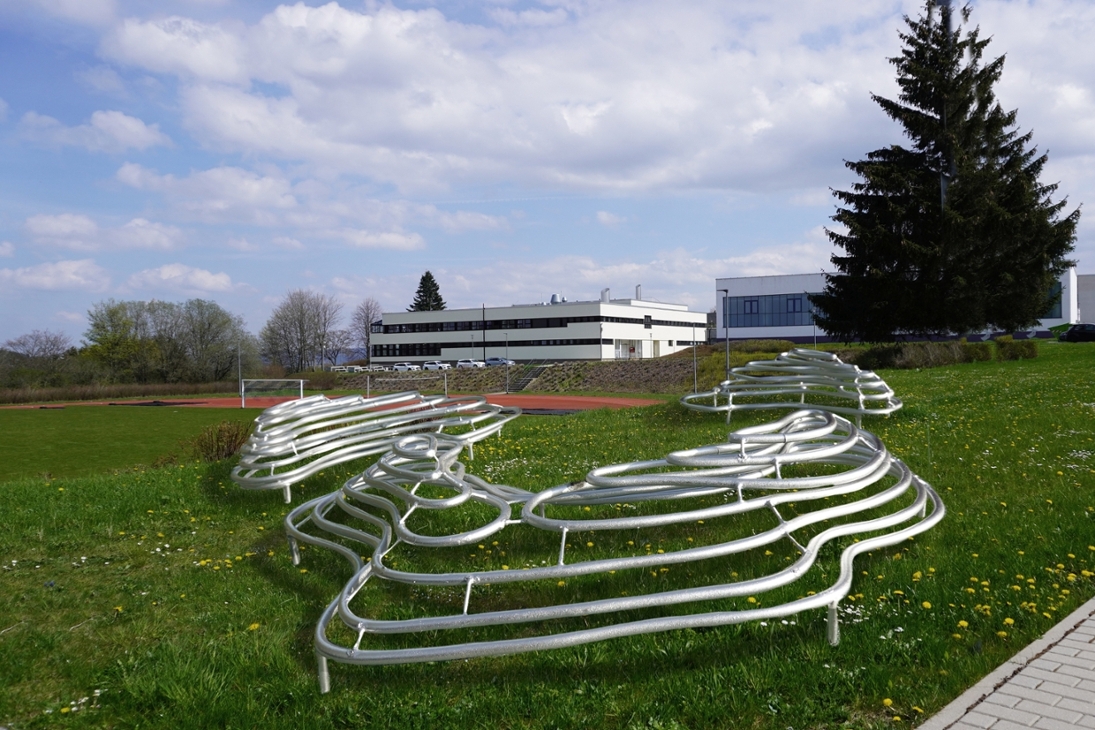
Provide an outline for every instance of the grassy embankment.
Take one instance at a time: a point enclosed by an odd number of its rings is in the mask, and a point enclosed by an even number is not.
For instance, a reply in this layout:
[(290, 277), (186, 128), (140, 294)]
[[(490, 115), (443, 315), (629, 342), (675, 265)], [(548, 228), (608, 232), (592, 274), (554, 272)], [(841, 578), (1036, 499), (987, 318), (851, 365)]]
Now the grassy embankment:
[[(838, 648), (827, 645), (821, 612), (794, 621), (658, 634), (545, 653), (450, 663), (372, 668), (332, 665), (333, 692), (321, 697), (316, 689), (310, 636), (319, 613), (347, 578), (342, 560), (322, 551), (306, 551), (301, 567), (292, 566), (282, 539), (280, 494), (240, 492), (227, 478), (230, 463), (200, 464), (69, 479), (23, 479), (0, 484), (0, 510), (8, 525), (0, 539), (0, 579), (6, 599), (0, 609), (0, 724), (11, 727), (138, 725), (158, 727), (257, 726), (496, 727), (891, 727), (929, 715), (1095, 593), (1095, 386), (1090, 379), (1095, 346), (1045, 343), (1037, 360), (882, 373), (907, 404), (901, 413), (864, 424), (941, 493), (950, 512), (942, 523), (904, 547), (858, 560), (857, 577)], [(478, 448), (469, 470), (492, 480), (533, 489), (579, 478), (589, 467), (721, 440), (727, 428), (720, 419), (665, 405), (627, 411), (601, 411), (560, 418), (521, 418)], [(675, 569), (655, 577), (633, 576), (633, 586), (683, 585), (725, 576), (726, 565)], [(360, 465), (317, 476), (293, 492), (298, 501), (332, 490)], [(793, 554), (788, 548), (732, 567), (767, 572)], [(413, 592), (393, 593), (374, 606), (383, 613), (404, 612)], [(502, 542), (460, 558), (494, 565), (504, 557), (485, 550), (519, 550)], [(667, 550), (708, 528), (659, 535)], [(596, 593), (601, 585), (575, 581), (561, 590)], [(767, 420), (772, 414), (741, 414), (734, 426)], [(796, 591), (826, 584), (815, 575)]]

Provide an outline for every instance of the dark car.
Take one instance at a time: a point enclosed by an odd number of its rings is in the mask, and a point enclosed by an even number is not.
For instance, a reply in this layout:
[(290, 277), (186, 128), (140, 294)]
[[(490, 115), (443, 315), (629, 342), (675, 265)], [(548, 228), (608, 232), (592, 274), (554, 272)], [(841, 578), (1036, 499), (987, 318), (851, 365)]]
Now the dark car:
[(1061, 334), (1058, 339), (1061, 341), (1074, 342), (1078, 342), (1095, 341), (1095, 324), (1083, 323), (1079, 323), (1070, 325), (1068, 330)]

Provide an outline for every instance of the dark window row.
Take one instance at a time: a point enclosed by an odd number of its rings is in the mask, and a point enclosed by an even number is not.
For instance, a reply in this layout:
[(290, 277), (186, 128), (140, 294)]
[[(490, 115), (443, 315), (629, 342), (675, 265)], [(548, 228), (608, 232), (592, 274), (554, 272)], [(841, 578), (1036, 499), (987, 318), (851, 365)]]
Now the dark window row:
[(808, 294), (804, 292), (790, 294), (743, 296), (727, 297), (723, 299), (724, 320), (729, 328), (748, 327), (772, 327), (809, 325), (813, 323), (813, 308), (808, 298)]
[(370, 354), (374, 357), (402, 357), (425, 356), (440, 357), (442, 348), (461, 348), (471, 346), (475, 348), (504, 348), (507, 344), (512, 347), (548, 347), (570, 345), (613, 345), (613, 339), (583, 338), (572, 338), (570, 339), (517, 340), (510, 340), (508, 344), (505, 340), (483, 342), (479, 341), (464, 343), (457, 342), (435, 343), (411, 343), (372, 345)]
[(529, 319), (495, 320), (478, 320), (435, 322), (425, 322), (385, 325), (378, 329), (374, 324), (373, 331), (388, 334), (460, 331), (478, 331), (482, 330), (560, 328), (565, 327), (570, 324), (596, 322), (613, 323), (641, 324), (648, 329), (655, 325), (660, 326), (689, 327), (703, 325), (696, 323), (653, 319), (649, 314), (640, 319), (592, 315), (579, 317), (556, 317)]

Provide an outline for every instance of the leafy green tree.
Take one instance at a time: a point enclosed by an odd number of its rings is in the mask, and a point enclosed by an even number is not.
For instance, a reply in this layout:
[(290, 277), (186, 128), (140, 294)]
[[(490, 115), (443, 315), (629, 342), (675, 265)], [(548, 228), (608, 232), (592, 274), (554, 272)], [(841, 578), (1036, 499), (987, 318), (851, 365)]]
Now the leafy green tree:
[[(910, 146), (894, 145), (867, 153), (866, 159), (845, 164), (861, 178), (847, 191), (833, 192), (842, 206), (832, 218), (844, 229), (826, 231), (841, 252), (830, 258), (837, 272), (829, 275), (824, 292), (812, 297), (818, 326), (842, 340), (890, 341), (901, 335), (949, 334), (994, 329), (1009, 331), (1030, 327), (1050, 309), (1054, 284), (1070, 264), (1080, 210), (1061, 216), (1067, 200), (1052, 201), (1057, 185), (1038, 181), (1048, 157), (1030, 145), (1032, 133), (1019, 134), (1015, 127), (1016, 111), (1003, 111), (992, 90), (1003, 70), (1004, 57), (981, 63), (988, 40), (980, 38), (978, 29), (952, 31), (950, 4), (927, 1), (922, 17), (906, 21), (901, 54), (888, 60), (896, 67), (900, 94), (896, 101), (872, 95), (884, 112), (902, 126)], [(969, 7), (960, 12), (963, 24), (969, 21)]]
[(435, 279), (430, 271), (426, 271), (421, 278), (412, 304), (406, 311), (437, 311), (446, 309), (446, 305), (440, 294), (439, 287)]

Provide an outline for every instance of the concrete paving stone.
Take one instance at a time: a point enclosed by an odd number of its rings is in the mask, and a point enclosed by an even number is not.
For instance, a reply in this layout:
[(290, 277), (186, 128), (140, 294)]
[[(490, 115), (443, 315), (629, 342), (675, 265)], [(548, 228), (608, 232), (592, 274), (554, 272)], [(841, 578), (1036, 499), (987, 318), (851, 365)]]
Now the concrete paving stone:
[(1086, 714), (1095, 717), (1095, 706), (1092, 702), (1073, 699), (1066, 697), (1061, 697), (1055, 706), (1067, 709), (1076, 710), (1082, 714)]
[[(1095, 677), (1095, 672), (1091, 669), (1083, 667), (1079, 667), (1063, 663), (1056, 669), (1052, 672), (1058, 676), (1063, 675), (1072, 676), (1080, 680), (1081, 684), (1085, 680), (1091, 681), (1089, 678)], [(1091, 683), (1095, 686), (1095, 681)]]
[(1037, 715), (996, 703), (997, 695), (993, 694), (988, 696), (978, 707), (979, 711), (985, 714), (1005, 720), (1023, 725), (1030, 726), (1038, 719)]
[(1022, 724), (1004, 719), (1001, 719), (991, 726), (991, 730), (1030, 730), (1031, 725)]
[(1052, 654), (1047, 652), (1043, 657), (1048, 657), (1052, 656), (1052, 661), (1058, 662), (1063, 666), (1072, 666), (1084, 670), (1091, 676), (1095, 676), (1095, 664), (1092, 660), (1074, 656), (1067, 656), (1060, 654)]
[(1095, 646), (1088, 649), (1080, 650), (1077, 655), (1077, 658), (1086, 659), (1090, 661), (1095, 661)]
[(971, 711), (962, 717), (960, 721), (968, 727), (978, 728), (986, 730), (998, 722), (998, 718), (980, 713), (976, 711)]
[(1094, 641), (1084, 641), (1074, 637), (1076, 635), (1071, 635), (1063, 639), (1055, 648), (1060, 647), (1065, 647), (1074, 648), (1083, 651), (1090, 651), (1095, 650), (1095, 636), (1091, 637)]
[(996, 691), (986, 697), (984, 701), (986, 702), (990, 702), (1010, 708), (1015, 706), (1024, 698), (1013, 694), (1004, 694), (999, 691)]
[(1057, 670), (1057, 669), (1062, 663), (1060, 662), (1049, 660), (1044, 656), (1033, 660), (1028, 665), (1028, 666), (1052, 672)]
[(1079, 684), (1080, 678), (1063, 675), (1057, 675), (1052, 672), (1029, 666), (1021, 671), (1021, 675), (1032, 677), (1045, 681), (1049, 681), (1067, 685), (1073, 687)]
[(1081, 679), (1076, 686), (1086, 691), (1095, 693), (1095, 680), (1089, 679)]
[(1027, 699), (1024, 699), (1015, 706), (1017, 708), (1045, 718), (1050, 718), (1069, 723), (1074, 724), (1082, 717), (1083, 713), (1065, 708), (1061, 708), (1038, 702)]
[(1040, 717), (1033, 726), (1042, 730), (1074, 730), (1077, 726), (1073, 723), (1068, 723), (1052, 718)]
[(1020, 699), (1026, 699), (1050, 705), (1053, 705), (1060, 696), (1036, 689), (1025, 687), (1016, 683), (1013, 678), (996, 690), (996, 694), (1000, 694), (1010, 696), (1014, 696)]
[(1095, 728), (1095, 716), (1085, 715), (1078, 723), (1079, 727), (1088, 728)]
[(1011, 678), (1008, 683), (1010, 685), (1016, 685), (1031, 689), (1037, 688), (1039, 684), (1041, 684), (1042, 680), (1035, 678), (1026, 676), (1020, 673)]
[(1080, 649), (1070, 646), (1066, 646), (1062, 643), (1052, 647), (1042, 656), (1049, 657), (1057, 656), (1070, 657), (1074, 657), (1080, 653)]
[(1095, 708), (1095, 692), (1075, 686), (1070, 686), (1058, 683), (1052, 679), (1044, 682), (1039, 688), (1040, 689), (1061, 697), (1089, 703)]

